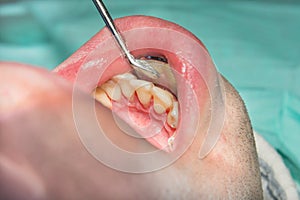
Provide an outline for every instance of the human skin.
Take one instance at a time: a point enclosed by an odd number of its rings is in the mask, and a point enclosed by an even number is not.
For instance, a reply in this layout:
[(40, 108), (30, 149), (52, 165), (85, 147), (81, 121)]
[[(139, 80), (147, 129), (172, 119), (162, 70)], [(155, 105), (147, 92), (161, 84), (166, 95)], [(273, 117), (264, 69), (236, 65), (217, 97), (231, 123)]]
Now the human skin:
[[(6, 199), (161, 199), (262, 199), (262, 193), (257, 155), (251, 125), (243, 102), (234, 88), (223, 78), (226, 100), (224, 125), (219, 139), (213, 150), (203, 159), (197, 158), (203, 138), (197, 134), (195, 139), (191, 145), (177, 161), (166, 167), (157, 171), (139, 174), (125, 173), (109, 168), (94, 158), (86, 149), (82, 143), (76, 129), (72, 111), (72, 75), (66, 76), (59, 72), (55, 74), (45, 70), (22, 64), (12, 63), (1, 63), (0, 86), (0, 191), (0, 196)], [(75, 53), (72, 57), (62, 64), (61, 68), (67, 66), (74, 68), (79, 67), (85, 56), (95, 48), (95, 44), (101, 42), (102, 35), (97, 35), (82, 48), (79, 54)], [(119, 137), (113, 134), (111, 137), (134, 150), (136, 142), (127, 137)], [(85, 111), (90, 96), (83, 92), (78, 96), (80, 108)], [(103, 109), (96, 109), (96, 116), (102, 115)], [(146, 24), (148, 19), (142, 17), (138, 22)], [(126, 27), (137, 26), (137, 24), (126, 23)], [(174, 28), (184, 32), (181, 27)], [(166, 25), (162, 20), (161, 25)], [(83, 121), (86, 116), (82, 116)]]

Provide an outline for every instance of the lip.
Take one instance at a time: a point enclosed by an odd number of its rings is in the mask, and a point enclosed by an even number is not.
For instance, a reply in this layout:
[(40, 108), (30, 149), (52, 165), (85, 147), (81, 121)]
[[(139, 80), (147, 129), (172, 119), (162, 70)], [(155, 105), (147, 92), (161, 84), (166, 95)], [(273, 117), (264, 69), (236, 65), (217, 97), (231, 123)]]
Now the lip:
[[(178, 89), (178, 100), (184, 112), (181, 112), (181, 119), (188, 119), (192, 116), (196, 118), (190, 127), (182, 120), (178, 129), (179, 135), (175, 141), (175, 148), (182, 147), (187, 148), (191, 143), (197, 132), (203, 133), (201, 137), (203, 142), (202, 147), (205, 151), (200, 152), (200, 157), (205, 157), (211, 150), (215, 144), (219, 136), (221, 131), (215, 128), (213, 137), (209, 137), (209, 144), (205, 143), (211, 124), (206, 122), (214, 119), (215, 115), (208, 112), (213, 108), (221, 117), (223, 107), (218, 105), (214, 105), (212, 98), (223, 98), (221, 88), (218, 88), (219, 84), (218, 74), (210, 57), (204, 45), (191, 33), (178, 25), (158, 18), (142, 16), (133, 16), (129, 17), (121, 18), (115, 21), (117, 27), (124, 36), (128, 46), (135, 56), (139, 56), (155, 54), (160, 54), (166, 57), (173, 68), (177, 75)], [(121, 56), (118, 48), (114, 42), (109, 31), (105, 27), (53, 71), (55, 73), (81, 87), (88, 92), (91, 92), (95, 87), (113, 76), (131, 70), (125, 59)], [(185, 97), (187, 93), (193, 93), (196, 98), (193, 103)], [(146, 139), (156, 147), (161, 148), (164, 144), (158, 144), (150, 139)], [(83, 72), (87, 74), (80, 81), (78, 77), (82, 77), (83, 68), (88, 69)], [(182, 40), (188, 40), (193, 45), (188, 45)], [(192, 130), (187, 134), (180, 134), (180, 132), (187, 132), (187, 130)], [(106, 68), (100, 67), (103, 61)], [(202, 110), (201, 118), (197, 111)], [(201, 68), (200, 73), (194, 65)], [(182, 42), (181, 46), (179, 45), (172, 45)], [(166, 41), (160, 45), (160, 41)], [(198, 110), (192, 113), (191, 110)], [(102, 53), (100, 57), (98, 53)], [(186, 141), (184, 146), (183, 141)], [(102, 59), (95, 59), (97, 57)]]
[[(74, 81), (75, 77), (76, 77), (76, 73), (86, 58), (92, 51), (96, 49), (98, 45), (106, 40), (111, 37), (111, 33), (109, 32), (107, 28), (104, 28), (95, 35), (81, 47), (72, 55), (53, 70), (57, 74), (69, 80)], [(144, 28), (162, 28), (175, 31), (184, 34), (194, 40), (201, 45), (204, 49), (205, 47), (199, 39), (190, 32), (178, 25), (158, 18), (146, 16), (131, 16), (127, 17), (120, 18), (115, 20), (115, 23), (118, 28), (120, 32), (125, 32), (133, 29)]]

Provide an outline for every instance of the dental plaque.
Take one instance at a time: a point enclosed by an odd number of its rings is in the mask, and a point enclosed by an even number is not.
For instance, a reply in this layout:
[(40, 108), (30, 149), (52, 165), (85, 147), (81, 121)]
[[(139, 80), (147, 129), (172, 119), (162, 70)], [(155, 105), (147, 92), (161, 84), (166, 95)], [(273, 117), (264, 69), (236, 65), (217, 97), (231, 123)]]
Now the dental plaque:
[[(173, 142), (174, 142), (176, 130), (179, 123), (179, 104), (176, 96), (165, 87), (158, 83), (154, 83), (140, 78), (133, 72), (126, 72), (128, 73), (119, 74), (112, 77), (108, 80), (94, 89), (92, 93), (93, 97), (104, 106), (110, 109), (115, 114), (128, 124), (144, 138), (150, 142), (154, 146), (167, 152), (170, 152), (174, 150)], [(147, 56), (142, 58), (158, 65), (166, 65), (166, 67), (170, 67), (165, 58)]]

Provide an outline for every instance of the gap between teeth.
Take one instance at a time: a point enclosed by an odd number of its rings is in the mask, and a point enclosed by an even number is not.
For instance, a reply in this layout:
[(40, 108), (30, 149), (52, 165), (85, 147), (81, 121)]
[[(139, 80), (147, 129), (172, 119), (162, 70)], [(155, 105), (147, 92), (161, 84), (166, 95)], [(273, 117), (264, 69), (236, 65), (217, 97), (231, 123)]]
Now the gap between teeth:
[(147, 109), (150, 105), (153, 98), (153, 108), (156, 113), (159, 114), (167, 113), (167, 124), (172, 128), (177, 128), (178, 124), (178, 102), (173, 94), (168, 91), (163, 89), (156, 86), (152, 83), (144, 80), (137, 79), (137, 77), (130, 73), (123, 74), (117, 75), (111, 79), (95, 89), (93, 93), (94, 98), (106, 107), (112, 110), (112, 100), (117, 102), (121, 100), (122, 96), (126, 97), (127, 101), (132, 101), (135, 99), (134, 96), (135, 94), (140, 103)]

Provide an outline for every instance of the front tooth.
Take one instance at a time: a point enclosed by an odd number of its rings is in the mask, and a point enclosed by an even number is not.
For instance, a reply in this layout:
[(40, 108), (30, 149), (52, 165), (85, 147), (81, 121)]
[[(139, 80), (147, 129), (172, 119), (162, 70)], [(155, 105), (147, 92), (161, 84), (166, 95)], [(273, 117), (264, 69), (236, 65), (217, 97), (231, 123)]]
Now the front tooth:
[(167, 109), (171, 107), (173, 102), (172, 101), (172, 94), (167, 91), (163, 89), (157, 87), (153, 87), (152, 90), (152, 92), (154, 100), (154, 110), (159, 114), (163, 114), (161, 113), (166, 112)]
[(153, 85), (152, 83), (144, 80), (139, 80), (135, 79), (137, 80), (130, 80), (129, 83), (133, 88), (135, 90), (136, 90), (141, 87), (148, 85)]
[(107, 94), (111, 99), (115, 101), (119, 101), (121, 98), (121, 90), (119, 85), (114, 82), (115, 81), (109, 80), (111, 81), (108, 81), (102, 85), (101, 86), (101, 87)]
[(129, 83), (130, 80), (134, 80), (138, 78), (134, 75), (130, 73), (123, 73), (125, 74), (120, 74), (113, 77), (112, 80), (116, 82), (119, 86), (121, 89), (122, 94), (129, 100), (132, 100), (133, 95), (135, 91)]
[(94, 90), (93, 95), (94, 93), (94, 98), (101, 103), (101, 104), (110, 109), (112, 109), (112, 103), (111, 101), (104, 90), (98, 87)]
[(144, 86), (137, 89), (136, 92), (139, 100), (142, 104), (143, 106), (147, 107), (151, 104), (150, 103), (152, 97), (151, 90), (153, 86), (153, 84), (147, 84), (149, 85), (144, 85)]
[(119, 80), (118, 83), (121, 89), (122, 93), (128, 100), (132, 100), (132, 98), (134, 94), (135, 91), (133, 87), (129, 84), (129, 80)]
[(153, 83), (143, 80), (130, 80), (129, 83), (136, 92), (139, 100), (141, 102), (144, 107), (148, 107), (150, 105), (150, 101), (152, 97), (151, 90), (154, 85), (153, 84)]
[(167, 123), (173, 128), (177, 128), (178, 124), (178, 102), (176, 101), (177, 102), (173, 102), (173, 106), (169, 113), (168, 112), (167, 119)]

